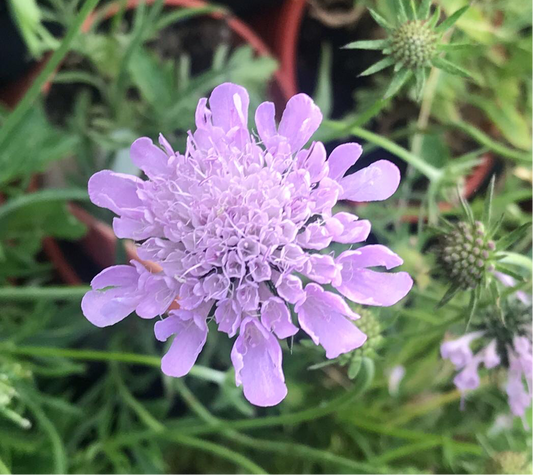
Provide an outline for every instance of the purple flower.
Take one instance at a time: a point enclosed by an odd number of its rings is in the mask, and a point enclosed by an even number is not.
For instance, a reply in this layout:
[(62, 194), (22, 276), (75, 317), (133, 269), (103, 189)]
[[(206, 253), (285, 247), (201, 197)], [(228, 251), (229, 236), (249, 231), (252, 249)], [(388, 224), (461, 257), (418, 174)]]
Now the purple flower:
[(348, 244), (363, 242), (370, 232), (370, 223), (346, 212), (332, 213), (338, 199), (365, 201), (383, 200), (393, 195), (401, 179), (397, 167), (386, 161), (379, 161), (351, 175), (344, 176), (362, 153), (358, 143), (340, 145), (327, 157), (323, 143), (315, 142), (304, 148), (323, 119), (319, 109), (307, 95), (299, 94), (290, 99), (277, 127), (273, 103), (260, 104), (254, 117), (258, 135), (248, 130), (248, 94), (244, 88), (228, 83), (215, 88), (209, 99), (200, 99), (196, 113), (196, 131), (189, 132), (185, 154), (175, 153), (162, 135), (159, 148), (149, 138), (139, 138), (131, 147), (131, 160), (146, 174), (147, 180), (108, 171), (97, 172), (89, 181), (89, 194), (94, 204), (112, 210), (117, 216), (112, 224), (118, 237), (137, 240), (139, 257), (157, 264), (163, 270), (152, 274), (137, 262), (104, 270), (92, 281), (92, 289), (81, 303), (85, 316), (97, 326), (113, 325), (135, 310), (143, 319), (165, 314), (176, 298), (180, 307), (154, 326), (157, 339), (175, 338), (162, 361), (163, 373), (180, 377), (189, 372), (205, 342), (209, 324), (213, 319), (219, 330), (236, 339), (232, 353), (237, 385), (242, 385), (246, 399), (259, 406), (276, 405), (287, 393), (282, 370), (282, 352), (278, 340), (294, 335), (298, 330), (290, 314), (296, 313), (301, 328), (332, 358), (361, 346), (367, 337), (352, 322), (358, 318), (341, 295), (323, 289), (321, 285), (329, 284), (345, 297), (361, 304), (391, 306), (408, 294), (413, 282), (407, 273), (377, 272), (375, 267), (393, 268), (402, 264), (401, 258), (382, 245), (365, 246), (336, 255), (319, 252), (333, 242)]
[[(478, 371), (481, 364), (487, 369), (492, 369), (501, 366), (502, 362), (499, 354), (497, 341), (493, 339), (484, 347), (474, 355), (469, 346), (472, 341), (483, 337), (484, 331), (477, 331), (465, 335), (456, 340), (444, 342), (441, 346), (441, 356), (451, 361), (459, 372), (454, 379), (454, 384), (463, 393), (462, 406), (464, 402), (464, 396), (467, 391), (478, 389), (480, 382)], [(524, 336), (515, 336), (511, 345), (507, 347), (505, 353), (508, 360), (506, 391), (511, 412), (516, 416), (523, 417), (527, 408), (531, 405), (532, 393), (532, 379), (533, 363), (532, 348), (530, 339)]]

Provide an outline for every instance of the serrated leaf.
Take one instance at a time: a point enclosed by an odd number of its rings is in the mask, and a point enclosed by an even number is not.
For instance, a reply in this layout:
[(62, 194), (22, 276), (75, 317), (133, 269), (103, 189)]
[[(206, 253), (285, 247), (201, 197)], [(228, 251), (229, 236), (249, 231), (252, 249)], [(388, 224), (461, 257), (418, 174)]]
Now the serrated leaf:
[(455, 24), (464, 13), (469, 9), (469, 4), (453, 13), (452, 15), (447, 18), (436, 28), (436, 32), (439, 34), (443, 33)]
[(394, 76), (383, 98), (386, 99), (393, 97), (410, 78), (412, 75), (412, 71), (408, 69), (403, 69)]
[(384, 48), (389, 45), (388, 40), (363, 40), (361, 41), (355, 41), (347, 44), (342, 47), (342, 49), (354, 49), (375, 50), (380, 50)]
[(501, 238), (496, 244), (496, 249), (499, 251), (504, 251), (510, 247), (523, 237), (531, 230), (532, 224), (530, 223), (525, 223), (510, 233)]
[(373, 18), (380, 26), (389, 31), (393, 29), (393, 26), (386, 20), (380, 15), (377, 12), (370, 8), (368, 8), (369, 13), (370, 13)]
[(472, 78), (471, 74), (467, 71), (461, 67), (449, 61), (444, 58), (438, 57), (434, 57), (431, 62), (433, 66), (443, 70), (444, 71), (449, 73), (455, 75), (468, 78)]
[(394, 64), (394, 59), (390, 57), (388, 57), (381, 60), (370, 67), (361, 73), (359, 76), (368, 76), (375, 73), (380, 71)]

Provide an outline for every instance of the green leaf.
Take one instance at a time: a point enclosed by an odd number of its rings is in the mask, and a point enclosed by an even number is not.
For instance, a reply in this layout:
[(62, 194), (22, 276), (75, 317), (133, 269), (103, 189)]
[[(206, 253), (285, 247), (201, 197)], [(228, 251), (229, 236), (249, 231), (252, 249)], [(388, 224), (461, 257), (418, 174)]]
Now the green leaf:
[(482, 221), (486, 228), (490, 228), (492, 209), (492, 202), (494, 193), (495, 179), (495, 175), (493, 175), (490, 182), (484, 202), (484, 206), (483, 215)]
[(348, 378), (352, 380), (356, 378), (360, 371), (362, 366), (363, 361), (363, 357), (357, 357), (352, 359), (348, 368)]
[(440, 18), (441, 13), (441, 9), (438, 5), (428, 22), (428, 26), (432, 29), (434, 28)]
[(380, 15), (377, 12), (370, 8), (368, 8), (369, 13), (370, 13), (373, 18), (380, 26), (388, 31), (392, 31), (394, 27), (386, 20)]
[(527, 280), (526, 278), (510, 266), (507, 265), (500, 262), (497, 262), (495, 266), (496, 270), (508, 275), (514, 278), (516, 281), (521, 282), (526, 282)]
[(450, 17), (446, 18), (436, 29), (437, 34), (441, 34), (443, 33), (455, 24), (464, 13), (468, 10), (470, 6), (468, 5), (453, 13)]
[(391, 57), (386, 57), (373, 65), (361, 73), (359, 76), (367, 76), (373, 74), (393, 65), (395, 62), (393, 58)]
[(324, 117), (326, 118), (330, 116), (332, 108), (332, 97), (333, 97), (331, 76), (332, 78), (332, 46), (328, 43), (323, 43), (321, 50), (321, 58), (319, 67), (317, 85), (313, 97), (316, 104), (320, 109)]
[(437, 305), (437, 309), (442, 307), (446, 305), (450, 300), (452, 300), (459, 291), (461, 287), (457, 284), (452, 284), (448, 289), (442, 298)]
[(446, 43), (437, 45), (437, 49), (443, 51), (447, 52), (462, 51), (471, 51), (479, 48), (483, 45), (478, 44), (464, 43)]
[(461, 67), (449, 61), (444, 58), (436, 57), (431, 60), (432, 65), (442, 70), (451, 74), (459, 76), (468, 78), (472, 78), (472, 75), (467, 71)]
[(421, 19), (425, 19), (429, 17), (432, 0), (422, 0), (418, 10), (418, 18)]
[(418, 19), (418, 14), (417, 9), (415, 4), (415, 0), (410, 0), (409, 3), (409, 15), (411, 19), (416, 20)]
[(353, 49), (376, 50), (381, 50), (389, 45), (389, 41), (384, 39), (382, 40), (369, 40), (355, 41), (347, 44), (342, 47), (342, 49)]
[(404, 23), (408, 21), (410, 19), (407, 13), (403, 0), (397, 0), (397, 3), (398, 11), (397, 11), (400, 22)]
[(466, 331), (468, 331), (479, 302), (481, 294), (481, 286), (477, 286), (472, 292), (467, 312), (467, 320)]
[(530, 222), (522, 225), (510, 233), (501, 238), (496, 244), (496, 249), (499, 251), (503, 251), (509, 248), (519, 240), (525, 236), (531, 231), (532, 223)]
[(471, 224), (474, 224), (475, 220), (473, 212), (469, 204), (463, 196), (459, 189), (457, 189), (457, 191), (461, 206), (466, 217)]
[(159, 107), (163, 104), (168, 104), (171, 100), (170, 85), (167, 81), (162, 68), (161, 63), (155, 55), (145, 48), (140, 47), (132, 53), (132, 58), (127, 65), (134, 86), (137, 87), (143, 97), (148, 103), (154, 107)]
[(385, 100), (386, 99), (393, 97), (410, 78), (413, 74), (411, 70), (407, 69), (403, 69), (394, 76), (384, 96)]
[[(519, 106), (513, 101), (509, 101), (502, 97), (497, 101), (491, 100), (476, 94), (472, 94), (468, 96), (471, 103), (483, 110), (490, 119), (502, 133), (507, 141), (514, 146), (522, 150), (531, 151), (531, 126), (526, 114), (521, 111)], [(497, 87), (511, 87), (512, 83), (503, 83)], [(530, 158), (532, 153), (529, 153)]]
[(500, 228), (503, 223), (505, 216), (503, 213), (499, 218), (489, 229), (487, 234), (489, 237), (493, 237), (496, 235)]

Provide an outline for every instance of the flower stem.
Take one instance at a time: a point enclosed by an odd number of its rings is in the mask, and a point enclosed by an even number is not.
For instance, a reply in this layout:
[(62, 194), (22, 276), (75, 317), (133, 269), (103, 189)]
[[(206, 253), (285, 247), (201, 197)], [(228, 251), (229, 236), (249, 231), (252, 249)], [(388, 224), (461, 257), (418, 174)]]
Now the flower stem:
[(0, 288), (0, 302), (7, 301), (13, 301), (22, 302), (38, 300), (80, 300), (87, 291), (91, 288), (87, 286), (74, 286), (70, 287), (64, 286), (38, 287), (26, 286), (28, 287), (6, 287)]
[[(388, 139), (360, 127), (356, 126), (352, 126), (346, 131), (352, 134), (376, 145), (396, 155), (424, 175), (431, 181), (438, 181), (442, 176), (442, 171), (426, 162), (416, 155), (412, 153)], [(328, 127), (339, 129), (344, 129), (344, 125), (342, 122), (328, 121), (323, 121)]]
[[(13, 355), (43, 357), (57, 357), (88, 361), (118, 362), (156, 367), (160, 367), (161, 361), (159, 357), (147, 355), (141, 355), (130, 353), (100, 351), (96, 350), (75, 349), (46, 347), (27, 346), (15, 347), (8, 345), (3, 345), (2, 350)], [(196, 365), (191, 370), (189, 375), (221, 385), (225, 378), (225, 373), (205, 367)]]

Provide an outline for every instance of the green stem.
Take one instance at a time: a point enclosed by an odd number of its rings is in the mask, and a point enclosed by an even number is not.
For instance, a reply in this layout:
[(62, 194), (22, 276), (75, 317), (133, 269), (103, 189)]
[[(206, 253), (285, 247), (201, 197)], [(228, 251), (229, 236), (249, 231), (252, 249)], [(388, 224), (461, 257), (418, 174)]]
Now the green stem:
[(75, 189), (50, 189), (39, 191), (18, 197), (10, 200), (5, 204), (0, 207), (0, 220), (5, 218), (9, 214), (22, 208), (29, 205), (38, 204), (45, 202), (76, 200), (89, 200), (89, 198), (86, 190), (73, 188)]
[[(112, 361), (130, 364), (135, 364), (156, 367), (160, 367), (161, 361), (159, 357), (147, 355), (141, 355), (129, 353), (100, 351), (96, 350), (87, 350), (69, 349), (49, 347), (33, 347), (29, 346), (15, 347), (4, 345), (1, 350), (14, 355), (42, 357), (58, 357), (88, 361), (99, 361), (108, 362)], [(225, 378), (225, 374), (219, 371), (206, 367), (195, 365), (188, 374), (221, 385)]]
[[(427, 177), (430, 181), (438, 181), (442, 175), (442, 171), (431, 165), (412, 153), (388, 139), (360, 127), (350, 127), (349, 132), (354, 135), (375, 144), (401, 158), (414, 168)], [(341, 130), (345, 127), (342, 122), (328, 121), (324, 121), (327, 126)]]
[(0, 288), (0, 302), (7, 301), (13, 301), (22, 302), (38, 300), (80, 300), (89, 289), (91, 288), (87, 286), (75, 286), (71, 287), (63, 286), (41, 287), (35, 287), (30, 286), (26, 287), (6, 287)]
[(1, 458), (0, 459), (0, 474), (4, 475), (8, 475), (11, 474), (11, 471)]
[(531, 152), (525, 152), (508, 147), (494, 140), (483, 132), (471, 124), (461, 121), (455, 121), (447, 125), (450, 127), (456, 128), (468, 135), (477, 142), (501, 156), (518, 162), (523, 164), (530, 165), (532, 161)]
[(142, 422), (154, 432), (157, 437), (167, 441), (170, 440), (179, 444), (195, 448), (205, 452), (212, 453), (233, 462), (243, 468), (245, 473), (262, 474), (266, 473), (264, 470), (252, 461), (242, 455), (227, 448), (209, 441), (193, 437), (167, 430), (165, 426), (153, 417), (133, 396), (126, 387), (119, 376), (117, 380), (120, 392), (125, 401), (136, 414)]
[(42, 409), (38, 403), (31, 398), (27, 396), (25, 392), (20, 392), (19, 396), (24, 403), (26, 404), (37, 420), (42, 430), (48, 434), (52, 447), (52, 451), (54, 462), (55, 473), (62, 474), (67, 473), (67, 461), (64, 444), (56, 428)]
[[(260, 451), (275, 453), (292, 456), (296, 455), (303, 458), (312, 459), (320, 462), (333, 463), (346, 468), (354, 472), (381, 473), (375, 466), (355, 461), (323, 450), (317, 449), (301, 444), (282, 442), (253, 438), (230, 429), (225, 429), (222, 433), (223, 436), (246, 447)], [(225, 422), (210, 413), (185, 384), (182, 380), (175, 380), (176, 387), (182, 397), (192, 410), (203, 420), (212, 426), (222, 427), (226, 427)]]
[(85, 19), (96, 6), (99, 0), (87, 0), (73, 21), (59, 47), (52, 55), (41, 72), (14, 111), (10, 114), (0, 130), (0, 150), (3, 148), (7, 140), (17, 127), (39, 95), (43, 87), (51, 75), (59, 65), (68, 52)]

